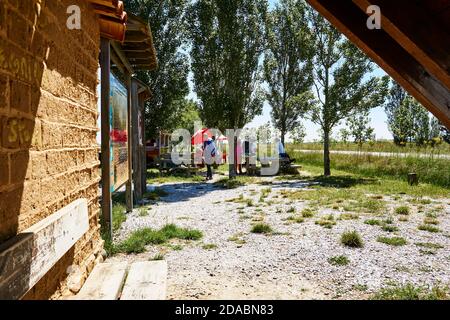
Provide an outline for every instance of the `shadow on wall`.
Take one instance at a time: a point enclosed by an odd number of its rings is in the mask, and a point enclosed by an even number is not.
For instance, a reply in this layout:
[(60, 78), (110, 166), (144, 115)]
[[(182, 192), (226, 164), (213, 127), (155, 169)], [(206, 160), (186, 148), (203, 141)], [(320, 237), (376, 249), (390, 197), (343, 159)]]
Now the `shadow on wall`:
[[(12, 275), (18, 279), (12, 285), (21, 286), (26, 285), (29, 278), (29, 268), (33, 248), (29, 247), (30, 241), (22, 241), (30, 235), (15, 235), (55, 212), (81, 195), (83, 192), (70, 192), (65, 181), (70, 178), (62, 174), (58, 181), (49, 178), (64, 172), (67, 168), (56, 169), (57, 163), (49, 163), (49, 157), (53, 150), (65, 148), (65, 127), (58, 124), (69, 122), (61, 116), (64, 111), (72, 112), (76, 117), (76, 110), (65, 110), (70, 104), (59, 104), (66, 99), (66, 94), (72, 94), (78, 84), (82, 83), (86, 87), (95, 89), (96, 73), (92, 79), (83, 78), (83, 70), (77, 63), (82, 61), (73, 44), (78, 43), (84, 44), (82, 31), (68, 30), (65, 25), (67, 17), (65, 3), (78, 4), (85, 9), (87, 5), (83, 0), (61, 1), (46, 1), (39, 5), (33, 1), (1, 0), (0, 6), (0, 212), (0, 290), (10, 290), (12, 294), (16, 289), (2, 287), (5, 283), (6, 278)], [(24, 298), (29, 299), (47, 299), (57, 290), (59, 285), (67, 276), (66, 270), (75, 260), (73, 246), (60, 261), (53, 267), (48, 276), (43, 277)], [(11, 270), (6, 263), (11, 256), (3, 247), (11, 247), (14, 242), (19, 248), (14, 251), (15, 269)], [(0, 298), (8, 298), (3, 291)]]

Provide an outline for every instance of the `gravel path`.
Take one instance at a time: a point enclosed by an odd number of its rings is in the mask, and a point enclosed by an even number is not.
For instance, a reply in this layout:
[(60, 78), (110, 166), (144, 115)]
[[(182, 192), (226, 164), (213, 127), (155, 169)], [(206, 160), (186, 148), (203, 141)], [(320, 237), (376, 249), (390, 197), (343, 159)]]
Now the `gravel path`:
[[(263, 178), (269, 181), (272, 190), (264, 201), (273, 200), (275, 204), (259, 203), (260, 192), (268, 185), (254, 184), (229, 190), (219, 188), (211, 183), (178, 183), (161, 185), (169, 194), (156, 204), (152, 205), (148, 216), (140, 217), (137, 211), (130, 215), (115, 239), (122, 240), (133, 231), (143, 227), (159, 228), (168, 223), (174, 223), (180, 226), (201, 230), (205, 236), (199, 241), (187, 242), (181, 241), (171, 243), (183, 245), (183, 250), (172, 250), (165, 246), (148, 246), (148, 251), (138, 255), (116, 255), (110, 260), (148, 260), (158, 253), (163, 253), (168, 264), (168, 299), (349, 299), (366, 298), (390, 281), (421, 285), (450, 284), (450, 199), (439, 200), (442, 210), (439, 217), (441, 233), (432, 233), (418, 230), (417, 226), (422, 223), (424, 214), (414, 211), (407, 222), (398, 222), (394, 216), (395, 224), (400, 230), (394, 233), (387, 233), (378, 226), (364, 224), (365, 217), (355, 220), (339, 220), (331, 230), (314, 224), (318, 217), (330, 214), (339, 216), (340, 211), (324, 208), (315, 217), (306, 219), (303, 223), (287, 224), (285, 219), (292, 214), (287, 212), (293, 205), (298, 212), (308, 204), (304, 201), (294, 202), (277, 196), (280, 191), (308, 187), (303, 181), (280, 181)], [(353, 249), (345, 247), (339, 242), (340, 236), (345, 230), (357, 230), (361, 235), (365, 244), (363, 248)], [(250, 230), (253, 222), (262, 219), (276, 231), (273, 235), (252, 234)], [(377, 236), (403, 236), (409, 244), (403, 246), (393, 247), (376, 241)], [(351, 261), (347, 266), (333, 266), (328, 261), (329, 257), (344, 255)], [(429, 242), (439, 244), (445, 247), (433, 250), (434, 254), (423, 253), (428, 249), (417, 246), (418, 242)], [(242, 194), (247, 198), (252, 198), (255, 206), (249, 207), (244, 203), (226, 202)], [(206, 251), (203, 244), (214, 244), (218, 247)], [(233, 236), (246, 242), (230, 241)], [(391, 198), (389, 205), (395, 204)], [(435, 202), (427, 206), (437, 206)]]

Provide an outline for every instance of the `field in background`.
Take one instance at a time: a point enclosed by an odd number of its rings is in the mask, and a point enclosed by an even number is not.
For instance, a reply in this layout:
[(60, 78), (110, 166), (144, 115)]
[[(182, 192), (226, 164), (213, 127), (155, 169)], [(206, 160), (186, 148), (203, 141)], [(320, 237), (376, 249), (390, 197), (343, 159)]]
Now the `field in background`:
[[(391, 141), (377, 141), (363, 144), (361, 148), (356, 144), (351, 142), (347, 143), (341, 142), (330, 142), (330, 150), (343, 151), (355, 151), (378, 152), (407, 153), (437, 154), (450, 154), (450, 145), (444, 142), (434, 147), (430, 146), (418, 146), (413, 143), (408, 144), (405, 146), (397, 146)], [(292, 150), (323, 150), (323, 144), (319, 142), (308, 142), (310, 143), (293, 144), (289, 144), (289, 148)]]
[[(337, 154), (331, 154), (331, 159), (332, 175), (334, 170), (340, 170), (361, 175), (365, 177), (386, 178), (406, 181), (408, 173), (413, 172), (417, 173), (420, 181), (446, 189), (450, 188), (450, 160), (430, 158), (420, 158), (412, 155), (407, 157), (380, 157), (364, 154), (357, 155)], [(296, 159), (296, 163), (303, 165), (311, 165), (319, 168), (323, 166), (323, 155), (320, 153), (310, 153), (294, 152), (299, 147), (295, 145), (289, 145), (287, 149), (291, 157)]]

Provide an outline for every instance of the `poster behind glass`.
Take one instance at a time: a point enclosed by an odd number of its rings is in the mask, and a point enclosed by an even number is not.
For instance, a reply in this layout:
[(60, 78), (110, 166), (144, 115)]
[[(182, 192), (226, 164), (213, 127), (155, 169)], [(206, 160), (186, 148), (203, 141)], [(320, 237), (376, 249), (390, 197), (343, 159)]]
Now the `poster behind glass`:
[(110, 100), (111, 106), (110, 110), (111, 130), (111, 192), (115, 191), (128, 181), (128, 134), (127, 130), (128, 126), (128, 121), (127, 90), (112, 73), (110, 79)]

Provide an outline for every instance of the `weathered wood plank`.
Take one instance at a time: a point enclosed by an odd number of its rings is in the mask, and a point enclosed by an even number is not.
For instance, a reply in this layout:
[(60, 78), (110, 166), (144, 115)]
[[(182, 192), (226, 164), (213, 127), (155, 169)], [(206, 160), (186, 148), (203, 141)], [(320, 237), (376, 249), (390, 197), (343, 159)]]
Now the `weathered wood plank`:
[(19, 299), (37, 283), (89, 229), (88, 212), (87, 199), (79, 199), (48, 217), (44, 219), (10, 240), (0, 246), (0, 299)]
[(144, 262), (136, 262), (131, 265), (121, 296), (120, 300), (162, 300), (166, 299), (167, 281), (167, 263), (164, 261), (148, 261)]
[(120, 294), (121, 289), (126, 276), (127, 268), (127, 262), (122, 262), (120, 263), (103, 263), (96, 266), (88, 278), (77, 296), (74, 297), (74, 300), (117, 300)]
[(307, 2), (329, 21), (351, 41), (370, 57), (393, 78), (441, 121), (445, 125), (450, 129), (450, 90), (434, 76), (428, 73), (424, 67), (384, 30), (369, 30), (366, 26), (367, 15), (352, 1), (316, 0), (307, 0)]

